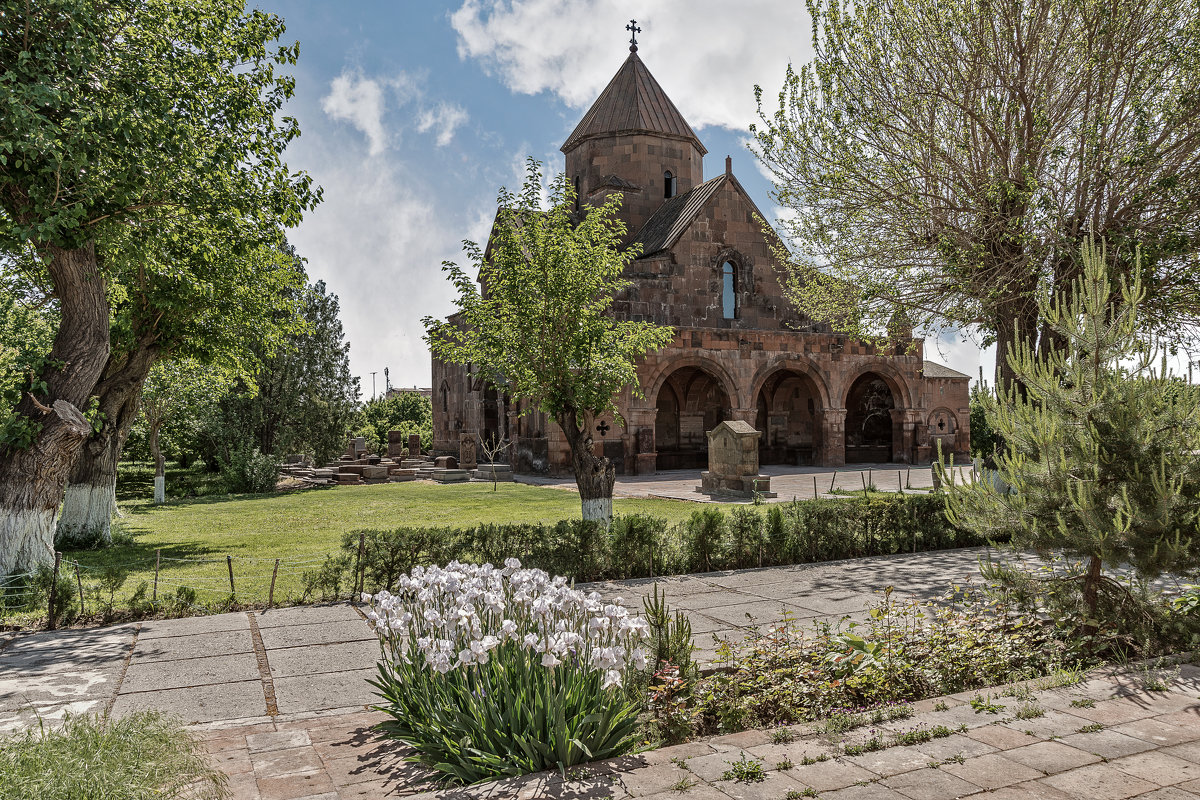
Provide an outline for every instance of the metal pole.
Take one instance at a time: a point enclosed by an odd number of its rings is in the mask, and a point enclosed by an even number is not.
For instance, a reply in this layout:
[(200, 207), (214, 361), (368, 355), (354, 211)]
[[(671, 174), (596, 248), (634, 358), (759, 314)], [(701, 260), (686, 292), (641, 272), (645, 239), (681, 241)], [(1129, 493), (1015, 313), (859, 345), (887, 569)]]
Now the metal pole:
[(902, 473), (898, 470), (897, 474), (898, 480), (899, 493), (902, 494), (904, 493), (904, 486), (902, 480)]
[(47, 629), (52, 630), (56, 629), (55, 609), (57, 586), (57, 580), (59, 573), (61, 561), (61, 553), (56, 551), (50, 588), (49, 587)]
[(357, 576), (356, 575), (357, 587), (354, 593), (359, 594), (365, 592), (365, 566), (364, 562), (365, 552), (365, 533), (360, 533), (356, 568)]
[(84, 602), (84, 594), (81, 579), (79, 562), (76, 560), (74, 565), (80, 599), (80, 617), (84, 614), (85, 603)]
[(831, 494), (834, 490), (834, 485), (836, 481), (837, 473), (836, 468), (831, 479), (830, 489), (829, 491)]
[(817, 499), (818, 495), (818, 488), (816, 476), (814, 474), (813, 478), (814, 492), (814, 499)]
[(156, 549), (156, 557), (154, 579), (152, 597), (152, 603), (156, 603), (157, 593), (157, 586), (159, 575), (161, 553), (161, 549)]
[(234, 577), (232, 565), (232, 556), (227, 554), (227, 565), (229, 578), (231, 589), (231, 596), (235, 601), (236, 597), (236, 592), (234, 582)]
[(275, 561), (272, 576), (269, 592), (268, 609), (273, 606), (273, 594), (280, 560), (276, 557)]

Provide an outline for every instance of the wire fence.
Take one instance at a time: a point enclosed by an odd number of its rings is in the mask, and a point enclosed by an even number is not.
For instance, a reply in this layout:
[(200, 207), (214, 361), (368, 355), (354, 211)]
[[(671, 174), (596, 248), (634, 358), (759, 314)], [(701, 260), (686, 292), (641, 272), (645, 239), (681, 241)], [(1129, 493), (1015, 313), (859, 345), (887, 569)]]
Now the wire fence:
[[(139, 605), (143, 614), (160, 612), (206, 614), (236, 605), (276, 605), (278, 590), (303, 588), (306, 576), (326, 563), (327, 555), (293, 558), (266, 556), (179, 557), (164, 555), (160, 549), (153, 557), (100, 564), (86, 564), (56, 552), (53, 569), (0, 575), (0, 612), (45, 612), (47, 629), (53, 629), (66, 608), (79, 604), (76, 616), (111, 615), (118, 606), (126, 603), (134, 612)], [(123, 588), (130, 574), (138, 574), (145, 579), (132, 594)]]

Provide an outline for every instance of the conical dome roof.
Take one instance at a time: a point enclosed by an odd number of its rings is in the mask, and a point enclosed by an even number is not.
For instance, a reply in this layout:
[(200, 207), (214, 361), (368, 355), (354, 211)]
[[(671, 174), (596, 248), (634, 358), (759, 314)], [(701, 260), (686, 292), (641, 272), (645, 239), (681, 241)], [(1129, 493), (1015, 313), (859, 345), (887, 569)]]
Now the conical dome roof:
[(570, 151), (584, 140), (595, 137), (634, 133), (650, 133), (690, 141), (702, 155), (707, 152), (693, 130), (638, 56), (636, 50), (632, 49), (628, 58), (582, 119), (561, 149), (564, 153)]

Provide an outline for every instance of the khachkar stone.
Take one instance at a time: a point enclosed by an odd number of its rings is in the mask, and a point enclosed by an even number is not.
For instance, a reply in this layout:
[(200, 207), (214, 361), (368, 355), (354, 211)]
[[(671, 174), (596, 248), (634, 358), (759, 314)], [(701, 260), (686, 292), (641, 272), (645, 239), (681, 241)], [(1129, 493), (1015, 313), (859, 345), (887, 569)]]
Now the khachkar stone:
[(759, 474), (759, 449), (758, 444), (761, 433), (743, 419), (721, 422), (714, 430), (707, 432), (708, 444), (709, 471), (702, 472), (700, 491), (751, 497), (755, 495), (770, 497), (776, 496), (770, 490), (770, 476)]
[(392, 430), (388, 432), (387, 457), (392, 458), (403, 457), (404, 443), (405, 434), (401, 431)]
[(421, 454), (421, 445), (420, 436), (416, 434), (410, 434), (408, 437), (408, 442), (409, 458), (414, 459), (419, 458)]
[(460, 434), (459, 447), (459, 468), (465, 470), (474, 470), (477, 466), (476, 443), (476, 436), (474, 432), (464, 432)]

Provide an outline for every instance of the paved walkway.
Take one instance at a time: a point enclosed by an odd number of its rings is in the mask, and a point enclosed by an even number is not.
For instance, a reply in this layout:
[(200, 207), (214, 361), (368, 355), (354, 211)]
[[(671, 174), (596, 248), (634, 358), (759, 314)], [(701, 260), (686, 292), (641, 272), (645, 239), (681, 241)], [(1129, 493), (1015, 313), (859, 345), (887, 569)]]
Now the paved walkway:
[[(423, 769), (404, 762), (405, 750), (369, 731), (384, 715), (366, 710), (374, 697), (368, 684), (379, 649), (356, 608), (342, 604), (136, 623), (109, 628), (20, 635), (0, 644), (0, 732), (61, 718), (67, 711), (124, 714), (146, 707), (171, 711), (197, 727), (218, 765), (229, 774), (235, 800), (336, 800), (414, 795), (431, 789)], [(662, 796), (660, 800), (785, 800), (811, 790), (826, 798), (935, 800), (994, 790), (990, 798), (1122, 798), (1136, 796), (1165, 800), (1200, 796), (1200, 669), (1188, 665), (1168, 676), (1169, 692), (1144, 692), (1134, 679), (1102, 675), (1076, 688), (1037, 692), (1043, 717), (1013, 720), (1014, 702), (1000, 715), (976, 714), (968, 704), (971, 694), (944, 699), (948, 710), (936, 712), (932, 701), (919, 704), (917, 717), (884, 727), (900, 731), (931, 725), (966, 726), (968, 731), (921, 745), (850, 757), (841, 756), (843, 745), (801, 725), (795, 742), (775, 744), (768, 732), (753, 731), (652, 752), (588, 769), (585, 777), (567, 782), (541, 775), (470, 790), (469, 796), (484, 798)], [(973, 574), (979, 549), (660, 579), (670, 604), (685, 611), (693, 623), (702, 658), (711, 658), (711, 634), (739, 637), (752, 625), (777, 621), (785, 611), (805, 621), (861, 613), (875, 591), (894, 584), (897, 593), (929, 598)], [(721, 776), (741, 756), (761, 760), (768, 777), (761, 783), (730, 783)], [(652, 580), (596, 585), (608, 597), (622, 596), (633, 606), (653, 584)], [(1097, 701), (1091, 708), (1071, 704), (1084, 696)], [(829, 759), (804, 766), (824, 753)]]
[[(125, 713), (142, 708), (164, 708), (178, 714), (188, 723), (309, 713), (369, 704), (373, 698), (365, 679), (373, 675), (379, 645), (356, 609), (346, 603), (141, 622), (104, 628), (26, 634), (13, 638), (0, 652), (0, 731), (27, 726), (39, 717), (53, 721), (69, 711)], [(672, 607), (685, 611), (692, 623), (701, 664), (715, 656), (714, 635), (739, 640), (752, 626), (776, 623), (787, 613), (801, 620), (861, 614), (885, 585), (918, 597), (935, 597), (950, 584), (971, 578), (984, 548), (977, 548), (795, 566), (595, 584), (591, 585), (609, 600), (621, 597), (631, 609), (641, 610), (641, 599), (658, 584)]]
[[(862, 491), (864, 485), (874, 485), (878, 491), (888, 492), (909, 491), (927, 492), (933, 485), (932, 469), (929, 465), (917, 466), (890, 463), (886, 464), (861, 464), (838, 468), (772, 465), (761, 467), (762, 474), (771, 475), (771, 489), (777, 496), (763, 502), (789, 502), (795, 499), (812, 499), (816, 497), (834, 497), (833, 490), (844, 492)], [(613, 490), (616, 497), (656, 497), (704, 502), (731, 502), (726, 498), (713, 498), (696, 490), (700, 483), (700, 470), (669, 470), (641, 476), (618, 476)], [(513, 479), (522, 483), (572, 490), (576, 488), (574, 478), (556, 478), (540, 476), (518, 475)], [(971, 467), (957, 468), (958, 473), (969, 479)]]

